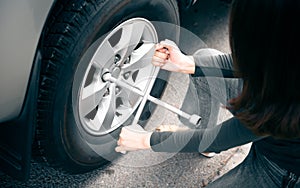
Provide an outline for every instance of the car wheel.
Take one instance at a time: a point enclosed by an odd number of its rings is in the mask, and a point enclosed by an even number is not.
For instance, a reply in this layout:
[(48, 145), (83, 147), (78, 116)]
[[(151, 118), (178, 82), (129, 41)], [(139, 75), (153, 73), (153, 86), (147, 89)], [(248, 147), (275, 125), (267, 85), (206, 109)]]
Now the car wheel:
[[(54, 7), (53, 13), (49, 19), (44, 35), (42, 44), (43, 48), (43, 58), (39, 90), (37, 123), (35, 145), (38, 154), (36, 158), (45, 160), (49, 165), (58, 167), (68, 172), (75, 173), (85, 172), (103, 165), (119, 156), (114, 150), (121, 127), (131, 122), (139, 106), (142, 102), (142, 97), (119, 85), (103, 80), (102, 76), (105, 72), (109, 72), (117, 79), (145, 92), (150, 88), (152, 95), (159, 97), (163, 91), (166, 82), (156, 81), (153, 87), (151, 81), (157, 77), (156, 68), (152, 66), (149, 59), (153, 56), (153, 44), (166, 37), (166, 33), (158, 27), (153, 25), (150, 21), (160, 21), (179, 25), (177, 2), (173, 0), (162, 1), (158, 0), (138, 0), (134, 1), (110, 0), (103, 1), (71, 0), (66, 2), (62, 1)], [(146, 120), (151, 112), (152, 107), (147, 103), (142, 114), (142, 120)], [(146, 59), (148, 63), (143, 63)]]

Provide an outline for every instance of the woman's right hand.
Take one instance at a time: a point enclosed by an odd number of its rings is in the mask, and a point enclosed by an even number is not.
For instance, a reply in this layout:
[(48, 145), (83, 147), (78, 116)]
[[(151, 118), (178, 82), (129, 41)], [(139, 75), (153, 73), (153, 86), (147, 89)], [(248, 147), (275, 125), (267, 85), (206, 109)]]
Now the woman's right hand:
[(176, 44), (172, 41), (166, 39), (166, 40), (162, 41), (158, 44), (157, 44), (155, 53), (152, 60), (152, 64), (155, 66), (159, 66), (162, 69), (174, 72), (178, 72), (182, 73), (193, 74), (195, 71), (195, 64), (194, 60), (192, 56), (187, 56), (182, 53)]

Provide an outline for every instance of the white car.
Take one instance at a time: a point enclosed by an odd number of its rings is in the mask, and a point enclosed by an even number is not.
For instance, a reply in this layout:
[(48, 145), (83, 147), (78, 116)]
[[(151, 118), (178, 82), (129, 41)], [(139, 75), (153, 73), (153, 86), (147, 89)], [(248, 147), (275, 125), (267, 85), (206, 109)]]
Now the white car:
[[(157, 75), (156, 69), (150, 64), (143, 61), (150, 58), (155, 43), (162, 39), (178, 36), (175, 28), (170, 27), (168, 32), (159, 25), (165, 23), (180, 25), (179, 12), (179, 7), (186, 7), (192, 4), (194, 0), (38, 0), (1, 0), (0, 5), (0, 107), (0, 170), (20, 180), (25, 180), (29, 178), (31, 156), (50, 165), (71, 173), (79, 173), (91, 170), (105, 164), (119, 156), (114, 150), (120, 129), (124, 125), (129, 124), (139, 105), (145, 105), (144, 110), (140, 118), (140, 124), (146, 123), (153, 109), (153, 105), (149, 103), (142, 104), (142, 97), (131, 92), (120, 86), (102, 79), (103, 72), (110, 72), (114, 77), (143, 91), (151, 91), (151, 95), (158, 97), (162, 94), (165, 84), (166, 75), (162, 71)], [(157, 79), (153, 86), (153, 79)]]

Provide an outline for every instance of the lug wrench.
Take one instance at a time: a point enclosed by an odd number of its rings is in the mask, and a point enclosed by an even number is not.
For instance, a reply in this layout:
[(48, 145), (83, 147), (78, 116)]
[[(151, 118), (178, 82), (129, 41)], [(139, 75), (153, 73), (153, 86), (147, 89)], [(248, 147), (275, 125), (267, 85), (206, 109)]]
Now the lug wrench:
[[(201, 117), (195, 114), (193, 114), (191, 115), (165, 102), (150, 95), (150, 91), (146, 92), (146, 94), (140, 90), (133, 86), (127, 83), (122, 81), (115, 78), (108, 72), (106, 73), (104, 73), (102, 77), (104, 81), (109, 81), (127, 89), (139, 95), (145, 99), (144, 101), (146, 101), (148, 100), (172, 112), (188, 120), (189, 120), (190, 123), (196, 125), (194, 126), (199, 127), (201, 122)], [(133, 126), (137, 129), (142, 130), (139, 128), (143, 128), (141, 126), (137, 124), (140, 114), (138, 112), (137, 114), (138, 118), (135, 117), (134, 122), (131, 126), (132, 127)], [(139, 111), (142, 111), (144, 109), (139, 109)], [(144, 108), (144, 105), (141, 107)]]

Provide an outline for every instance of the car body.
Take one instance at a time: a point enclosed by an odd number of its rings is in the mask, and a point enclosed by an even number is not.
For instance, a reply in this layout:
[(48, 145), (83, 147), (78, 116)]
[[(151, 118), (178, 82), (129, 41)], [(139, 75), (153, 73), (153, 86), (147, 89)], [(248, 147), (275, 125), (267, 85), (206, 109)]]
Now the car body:
[[(0, 86), (1, 90), (0, 95), (0, 162), (1, 170), (18, 179), (25, 180), (29, 178), (32, 146), (35, 141), (37, 146), (42, 154), (44, 150), (40, 144), (43, 140), (33, 141), (40, 137), (45, 130), (51, 132), (51, 128), (47, 128), (49, 117), (43, 118), (49, 112), (44, 112), (44, 108), (54, 108), (51, 112), (55, 113), (64, 107), (56, 109), (56, 103), (45, 107), (43, 96), (45, 93), (54, 91), (48, 88), (53, 78), (49, 78), (48, 75), (54, 60), (49, 60), (53, 55), (49, 54), (52, 49), (52, 41), (56, 41), (54, 52), (60, 49), (59, 40), (54, 37), (58, 35), (62, 40), (64, 32), (71, 26), (57, 20), (57, 17), (63, 21), (68, 14), (73, 18), (80, 15), (75, 10), (76, 3), (67, 3), (62, 0), (49, 0), (45, 1), (35, 0), (6, 0), (0, 2), (0, 55), (1, 59), (0, 70)], [(94, 5), (86, 5), (88, 1), (82, 0), (80, 6), (76, 7), (87, 14), (85, 16), (101, 20), (106, 14), (100, 15), (109, 7), (121, 6), (120, 9), (125, 11), (115, 10), (115, 14), (122, 14), (122, 17), (132, 14), (127, 10), (136, 11), (140, 9), (137, 7), (151, 6), (158, 11), (168, 5), (156, 1), (155, 3), (160, 5), (152, 5), (147, 2), (137, 1), (136, 5), (128, 1), (127, 4), (121, 5), (114, 4), (114, 1), (107, 2), (98, 6), (98, 1), (92, 1)], [(118, 22), (113, 26), (107, 26), (109, 22), (116, 21), (112, 15), (109, 20), (103, 25), (118, 34), (118, 25), (122, 26), (121, 31), (125, 30), (131, 23), (124, 20)], [(77, 172), (89, 170), (102, 164), (97, 161), (92, 163), (84, 161)], [(144, 27), (149, 28), (149, 32), (145, 32), (145, 38), (151, 37), (151, 27), (147, 20), (141, 19), (135, 19), (133, 15), (133, 23), (141, 22)], [(181, 0), (177, 2), (182, 9), (190, 6), (197, 1), (194, 0)], [(82, 129), (86, 128), (88, 133), (93, 135), (93, 138), (99, 138), (101, 134), (92, 130), (88, 122)], [(90, 16), (88, 8), (95, 7), (100, 11), (92, 10), (97, 16)], [(60, 90), (48, 100), (59, 100)], [(48, 151), (49, 155), (61, 152), (66, 145), (61, 145), (61, 150), (55, 151)], [(63, 133), (68, 134), (70, 133), (58, 132), (54, 137), (58, 140), (63, 140), (58, 135)], [(51, 141), (51, 136), (47, 137), (48, 146), (56, 143)], [(90, 48), (86, 48), (85, 55), (96, 42), (88, 43)], [(112, 36), (108, 36), (99, 42), (111, 40)], [(46, 124), (42, 129), (38, 128), (38, 124)], [(167, 21), (172, 19), (169, 14), (165, 16)], [(84, 91), (85, 86), (81, 87), (75, 91)], [(92, 27), (93, 21), (87, 21), (89, 27)], [(178, 14), (178, 10), (175, 6), (173, 14)], [(109, 132), (113, 131), (121, 126), (116, 126), (116, 128), (111, 128)], [(75, 83), (77, 79), (72, 77), (71, 81)], [(64, 82), (63, 76), (57, 80)], [(86, 34), (84, 38), (89, 38), (91, 35)], [(82, 35), (78, 34), (78, 42)], [(83, 156), (78, 156), (79, 162)], [(76, 117), (71, 120), (77, 121)], [(51, 119), (52, 124), (56, 121)], [(146, 15), (146, 8), (143, 14)], [(52, 25), (55, 26), (52, 32)], [(78, 44), (73, 42), (75, 47)], [(82, 74), (85, 75), (88, 77), (88, 73)], [(67, 167), (72, 168), (73, 164)], [(122, 4), (120, 0), (117, 4)], [(87, 10), (82, 10), (83, 6)], [(60, 15), (56, 12), (60, 10)], [(101, 33), (101, 28), (97, 28)], [(78, 66), (82, 66), (79, 61)], [(65, 86), (58, 86), (57, 87), (62, 88)], [(67, 154), (62, 154), (62, 156), (67, 156)], [(41, 122), (45, 119), (46, 123)], [(94, 148), (93, 153), (97, 152)], [(60, 31), (62, 26), (64, 30)], [(85, 105), (82, 99), (82, 105)], [(80, 122), (84, 124), (81, 118)], [(66, 106), (67, 102), (62, 105)], [(93, 54), (97, 53), (93, 50)]]

